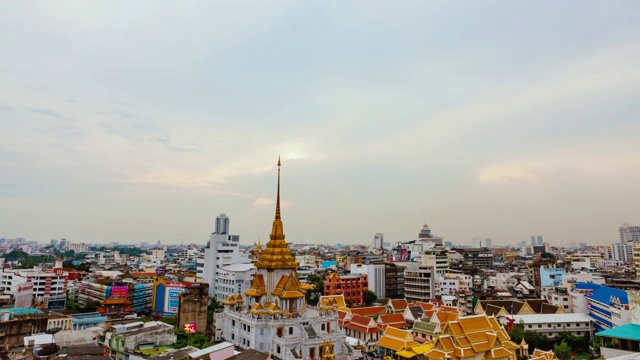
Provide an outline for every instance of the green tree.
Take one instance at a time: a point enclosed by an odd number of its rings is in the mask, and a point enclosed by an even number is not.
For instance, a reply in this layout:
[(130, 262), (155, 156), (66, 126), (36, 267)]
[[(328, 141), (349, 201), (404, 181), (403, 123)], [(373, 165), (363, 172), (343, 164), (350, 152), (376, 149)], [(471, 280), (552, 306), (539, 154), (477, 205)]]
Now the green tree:
[(173, 316), (166, 316), (159, 319), (159, 321), (170, 325), (175, 326), (177, 322), (177, 316), (175, 315), (171, 315)]
[(214, 316), (216, 311), (224, 308), (224, 304), (222, 303), (214, 296), (215, 297), (211, 297), (208, 303), (207, 314), (207, 323), (211, 325), (214, 321)]
[(315, 275), (311, 275), (307, 278), (307, 282), (314, 285), (314, 289), (306, 292), (305, 298), (308, 304), (313, 306), (317, 304), (320, 296), (324, 295), (324, 280), (321, 276)]
[(369, 290), (368, 290), (365, 295), (365, 303), (370, 306), (377, 300), (377, 296), (376, 295), (373, 291)]
[(101, 302), (99, 301), (90, 301), (82, 308), (80, 312), (84, 313), (95, 312), (98, 308), (102, 306)]
[(571, 359), (572, 351), (568, 344), (564, 341), (563, 340), (560, 344), (556, 343), (553, 347), (553, 351), (556, 356), (559, 360), (567, 360)]
[(187, 346), (193, 346), (199, 349), (202, 349), (213, 345), (213, 343), (204, 333), (194, 334), (187, 334), (181, 329), (176, 329), (174, 333), (178, 336), (176, 342), (174, 345), (175, 348), (181, 348)]

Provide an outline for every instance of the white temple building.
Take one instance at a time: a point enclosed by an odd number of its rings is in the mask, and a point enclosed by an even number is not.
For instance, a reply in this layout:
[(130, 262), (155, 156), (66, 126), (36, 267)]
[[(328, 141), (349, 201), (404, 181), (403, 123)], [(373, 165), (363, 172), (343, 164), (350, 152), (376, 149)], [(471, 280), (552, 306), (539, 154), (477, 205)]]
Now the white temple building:
[(305, 293), (313, 287), (299, 281), (297, 271), (299, 265), (295, 260), (285, 240), (280, 212), (280, 160), (278, 160), (278, 180), (276, 208), (270, 239), (255, 265), (256, 272), (251, 281), (251, 287), (243, 296), (239, 294), (227, 297), (225, 301), (223, 338), (242, 350), (251, 348), (270, 353), (273, 358), (282, 360), (315, 359), (329, 360), (334, 359), (352, 359), (361, 358), (361, 352), (347, 343), (345, 333), (339, 328), (337, 310), (339, 306), (344, 305), (344, 300), (333, 296), (321, 297), (318, 308), (306, 305)]

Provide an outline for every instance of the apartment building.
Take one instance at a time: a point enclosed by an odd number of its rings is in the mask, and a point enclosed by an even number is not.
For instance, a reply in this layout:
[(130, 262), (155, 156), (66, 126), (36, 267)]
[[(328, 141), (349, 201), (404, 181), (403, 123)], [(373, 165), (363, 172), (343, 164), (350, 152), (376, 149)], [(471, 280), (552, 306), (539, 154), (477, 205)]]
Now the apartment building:
[(365, 305), (365, 296), (368, 290), (368, 282), (366, 274), (359, 274), (355, 275), (341, 276), (336, 273), (331, 273), (324, 282), (324, 296), (339, 295), (343, 295), (346, 303), (348, 307), (359, 307)]

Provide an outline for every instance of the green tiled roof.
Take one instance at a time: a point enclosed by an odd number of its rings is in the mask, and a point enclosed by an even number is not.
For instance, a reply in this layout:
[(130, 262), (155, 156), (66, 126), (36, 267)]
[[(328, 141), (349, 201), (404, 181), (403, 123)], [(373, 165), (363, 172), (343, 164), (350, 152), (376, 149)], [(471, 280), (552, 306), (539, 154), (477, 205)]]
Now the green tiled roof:
[(599, 332), (595, 334), (596, 336), (614, 338), (622, 339), (626, 339), (640, 341), (640, 325), (634, 324), (628, 324), (620, 326), (611, 329)]
[(423, 332), (433, 333), (435, 329), (436, 326), (433, 324), (422, 322), (415, 322), (412, 330)]

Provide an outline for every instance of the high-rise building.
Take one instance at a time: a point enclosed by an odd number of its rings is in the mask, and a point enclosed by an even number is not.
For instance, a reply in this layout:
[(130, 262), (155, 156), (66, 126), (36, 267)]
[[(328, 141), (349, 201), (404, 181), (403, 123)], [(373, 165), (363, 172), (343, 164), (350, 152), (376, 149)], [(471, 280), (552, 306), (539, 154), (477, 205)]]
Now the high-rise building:
[(640, 226), (634, 226), (627, 224), (629, 223), (624, 223), (619, 229), (620, 238), (620, 242), (627, 242), (640, 243)]
[(633, 261), (633, 256), (634, 244), (630, 242), (622, 242), (620, 243), (616, 243), (612, 244), (611, 249), (612, 254), (611, 255), (613, 261), (619, 261), (624, 263)]
[(374, 236), (374, 237), (370, 246), (370, 249), (383, 249), (384, 247), (384, 237), (382, 233), (376, 233)]
[(220, 215), (216, 217), (214, 234), (225, 235), (229, 233), (229, 219), (225, 213), (221, 213)]
[(477, 237), (473, 239), (472, 243), (472, 247), (475, 248), (492, 248), (492, 239), (490, 238), (483, 238)]
[[(216, 218), (216, 229), (211, 235), (204, 253), (204, 259), (197, 259), (197, 277), (208, 283), (210, 296), (216, 295), (222, 301), (224, 294), (218, 294), (215, 292), (217, 284), (216, 279), (219, 268), (236, 263), (252, 263), (248, 254), (241, 254), (239, 247), (239, 235), (229, 235), (229, 219), (224, 213)], [(217, 231), (223, 231), (222, 235)]]
[(539, 234), (536, 237), (536, 246), (543, 246), (544, 242), (543, 241), (543, 236)]
[(536, 235), (533, 235), (532, 233), (531, 238), (531, 246), (536, 246), (537, 244), (536, 239)]

